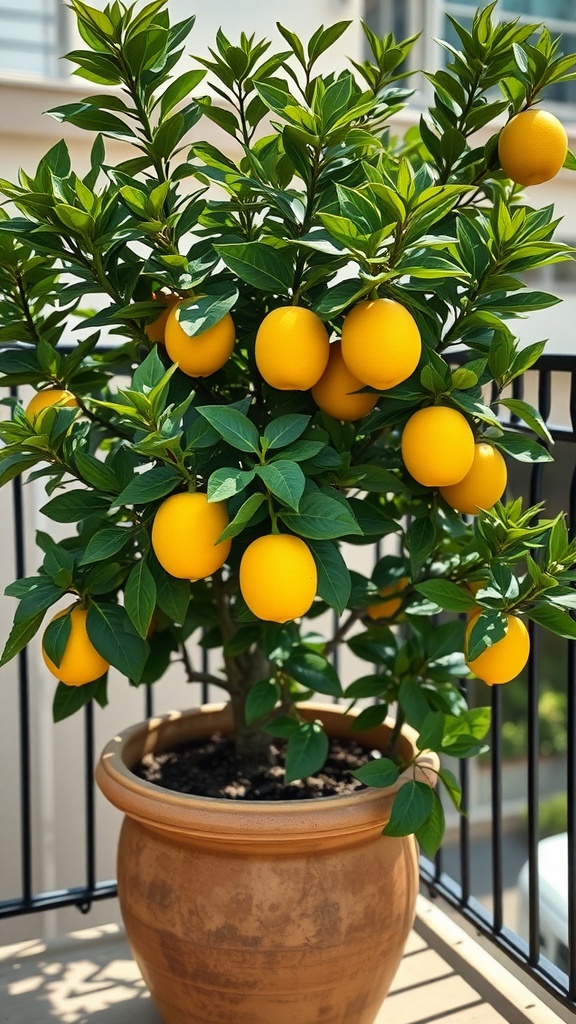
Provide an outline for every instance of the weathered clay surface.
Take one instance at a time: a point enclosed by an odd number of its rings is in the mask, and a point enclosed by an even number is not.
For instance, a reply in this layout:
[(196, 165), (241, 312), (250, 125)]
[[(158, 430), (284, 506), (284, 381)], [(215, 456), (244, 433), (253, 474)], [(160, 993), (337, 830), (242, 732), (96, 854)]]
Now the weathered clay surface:
[[(118, 871), (119, 893), (127, 934), (137, 961), (157, 1007), (167, 1024), (372, 1024), (397, 969), (412, 924), (418, 884), (416, 847), (413, 838), (384, 839), (380, 832), (389, 815), (394, 790), (371, 790), (314, 801), (240, 804), (172, 793), (136, 779), (128, 769), (151, 745), (159, 749), (174, 738), (229, 726), (227, 711), (204, 711), (195, 718), (181, 715), (130, 730), (107, 747), (96, 775), (105, 794), (126, 813), (120, 840)], [(320, 714), (316, 707), (310, 714), (325, 718), (329, 732), (347, 733), (346, 719), (331, 708)], [(371, 748), (382, 742), (382, 727), (364, 738)], [(424, 761), (419, 778), (427, 775)]]

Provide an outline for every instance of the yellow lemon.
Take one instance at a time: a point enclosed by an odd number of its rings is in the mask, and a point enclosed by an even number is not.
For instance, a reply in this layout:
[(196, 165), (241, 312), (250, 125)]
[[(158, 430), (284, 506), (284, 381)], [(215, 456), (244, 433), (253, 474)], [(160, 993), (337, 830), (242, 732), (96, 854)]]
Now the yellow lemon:
[(380, 390), (390, 389), (408, 378), (417, 367), (421, 353), (421, 339), (419, 329), (412, 315), (403, 305), (392, 299), (380, 298), (358, 302), (346, 316), (342, 328), (342, 356), (351, 374), (364, 383)]
[(322, 376), (311, 390), (312, 397), (321, 410), (334, 418), (345, 421), (352, 421), (360, 419), (369, 413), (377, 403), (379, 396), (366, 393), (356, 393), (364, 387), (363, 383), (351, 373), (343, 359), (341, 348), (341, 341), (337, 340), (330, 345), (328, 364)]
[[(524, 622), (515, 615), (510, 614), (506, 616), (507, 622), (507, 631), (504, 637), (488, 648), (474, 660), (466, 662), (471, 672), (489, 685), (503, 684), (512, 680), (522, 671), (528, 660), (530, 649), (530, 638)], [(476, 613), (470, 620), (466, 628), (466, 650), (470, 635), (480, 613)]]
[(388, 599), (368, 605), (366, 609), (366, 613), (368, 617), (374, 620), (393, 618), (401, 608), (403, 601), (402, 593), (409, 584), (408, 578), (402, 578), (393, 584), (379, 590), (379, 595)]
[[(86, 627), (87, 610), (75, 604), (70, 612), (71, 628), (69, 637), (59, 666), (55, 665), (47, 655), (43, 645), (42, 650), (43, 659), (50, 672), (61, 682), (70, 686), (80, 686), (99, 679), (109, 668), (109, 663), (96, 650), (89, 638)], [(65, 609), (52, 618), (52, 622), (66, 614), (70, 609)]]
[(34, 423), (39, 414), (47, 408), (57, 405), (61, 407), (72, 407), (79, 406), (76, 397), (69, 391), (65, 389), (53, 388), (49, 388), (37, 392), (28, 404), (25, 411), (27, 417), (30, 422)]
[(223, 565), (230, 551), (231, 541), (227, 540), (217, 544), (218, 538), (229, 523), (225, 502), (208, 502), (206, 494), (198, 492), (171, 495), (160, 505), (154, 519), (151, 537), (152, 547), (161, 566), (171, 575), (177, 578), (195, 580), (209, 577)]
[(476, 444), (473, 462), (469, 471), (461, 481), (453, 485), (440, 488), (440, 492), (445, 501), (458, 512), (475, 515), (482, 509), (489, 509), (503, 496), (507, 482), (507, 470), (506, 463), (500, 451), (490, 444), (482, 442)]
[(307, 544), (300, 538), (286, 534), (270, 534), (258, 538), (250, 544), (242, 556), (239, 573), (240, 590), (249, 609), (260, 619), (282, 623), (302, 616), (309, 610), (316, 594), (317, 584), (317, 573), (315, 561)]
[(316, 384), (326, 369), (329, 355), (329, 335), (321, 319), (312, 310), (299, 306), (278, 307), (268, 313), (258, 329), (255, 345), (255, 359), (259, 372), (269, 385), (279, 390), (308, 390)]
[(402, 457), (409, 473), (421, 484), (431, 487), (444, 487), (457, 483), (465, 477), (473, 463), (475, 451), (474, 435), (465, 417), (454, 408), (442, 406), (429, 406), (414, 413), (406, 423), (402, 436), (401, 445)]
[(177, 316), (177, 312), (195, 299), (179, 300), (169, 313), (165, 326), (164, 339), (166, 350), (170, 358), (186, 375), (194, 377), (204, 377), (209, 376), (221, 368), (227, 361), (232, 353), (235, 339), (235, 327), (233, 319), (229, 313), (210, 328), (192, 337), (188, 336), (180, 325)]
[(513, 117), (502, 130), (499, 138), (498, 153), (501, 166), (507, 176), (513, 181), (524, 186), (536, 185), (554, 178), (564, 164), (568, 149), (568, 137), (562, 123), (552, 114), (540, 109), (531, 108), (521, 112)]
[(159, 316), (153, 321), (145, 326), (145, 333), (151, 342), (165, 344), (165, 330), (168, 318), (170, 313), (180, 300), (178, 296), (173, 293), (168, 295), (164, 293), (153, 294), (153, 299), (162, 310)]

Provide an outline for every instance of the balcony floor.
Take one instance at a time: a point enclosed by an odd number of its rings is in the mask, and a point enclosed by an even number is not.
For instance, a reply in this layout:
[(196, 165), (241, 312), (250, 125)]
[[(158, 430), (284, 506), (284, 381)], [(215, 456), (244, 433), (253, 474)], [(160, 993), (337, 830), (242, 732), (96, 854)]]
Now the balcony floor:
[[(47, 942), (26, 942), (0, 949), (0, 1024), (40, 1024), (49, 1020), (67, 1024), (160, 1024), (119, 927), (111, 925), (80, 931), (64, 938)], [(447, 916), (423, 897), (419, 897), (416, 921), (397, 978), (375, 1024), (541, 1024), (556, 1024), (573, 1016), (558, 1016)]]

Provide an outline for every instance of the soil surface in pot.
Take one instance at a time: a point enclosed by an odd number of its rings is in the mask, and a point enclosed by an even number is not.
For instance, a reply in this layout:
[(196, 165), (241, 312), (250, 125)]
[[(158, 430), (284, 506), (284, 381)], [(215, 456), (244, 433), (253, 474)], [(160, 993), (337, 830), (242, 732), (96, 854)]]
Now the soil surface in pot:
[(264, 765), (248, 776), (237, 763), (232, 739), (216, 734), (208, 738), (190, 741), (160, 755), (150, 754), (132, 769), (135, 775), (144, 780), (174, 791), (215, 798), (226, 798), (236, 800), (292, 800), (317, 798), (345, 794), (364, 788), (363, 784), (352, 776), (351, 772), (381, 754), (366, 750), (353, 740), (331, 739), (328, 758), (323, 769), (313, 776), (286, 785), (284, 781), (284, 746), (279, 743), (272, 748), (276, 763), (272, 765)]

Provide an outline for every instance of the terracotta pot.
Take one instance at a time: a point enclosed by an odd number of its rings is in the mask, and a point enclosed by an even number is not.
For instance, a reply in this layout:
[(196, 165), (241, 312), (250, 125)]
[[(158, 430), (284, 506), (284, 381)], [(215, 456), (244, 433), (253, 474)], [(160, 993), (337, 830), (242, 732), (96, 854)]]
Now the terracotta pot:
[[(126, 932), (136, 960), (164, 1024), (372, 1024), (396, 972), (413, 920), (418, 885), (417, 850), (414, 838), (381, 837), (398, 784), (385, 790), (365, 789), (352, 795), (301, 801), (237, 802), (178, 794), (138, 779), (129, 769), (148, 752), (165, 750), (190, 738), (233, 730), (229, 708), (210, 704), (194, 712), (169, 714), (126, 730), (106, 746), (96, 772), (97, 782), (108, 799), (125, 813), (118, 854), (118, 890)], [(305, 716), (322, 719), (330, 735), (349, 736), (351, 719), (332, 707), (306, 705)], [(369, 750), (385, 746), (388, 725), (354, 736)], [(418, 778), (434, 784), (437, 759), (428, 753), (419, 759)], [(401, 739), (401, 752), (407, 761), (413, 754), (415, 733), (408, 729)]]

